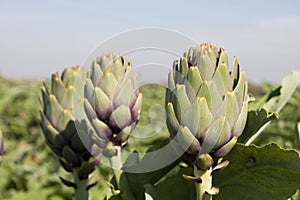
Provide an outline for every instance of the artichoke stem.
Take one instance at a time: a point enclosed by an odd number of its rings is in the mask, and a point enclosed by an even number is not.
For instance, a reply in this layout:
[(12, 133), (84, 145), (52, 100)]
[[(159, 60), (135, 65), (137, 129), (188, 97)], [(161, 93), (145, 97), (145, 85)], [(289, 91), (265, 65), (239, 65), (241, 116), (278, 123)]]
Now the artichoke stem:
[(74, 197), (75, 200), (88, 200), (89, 198), (89, 191), (87, 189), (89, 182), (89, 180), (87, 179), (79, 180), (78, 173), (78, 172), (75, 168), (73, 171), (73, 175), (74, 181), (76, 185), (76, 187)]
[(197, 193), (197, 200), (212, 200), (212, 195), (208, 194), (207, 191), (210, 191), (212, 187), (212, 177), (211, 175), (212, 171), (212, 167), (211, 167), (208, 169), (202, 170), (204, 169), (198, 169), (195, 165), (194, 167), (194, 175), (195, 177), (199, 177), (201, 179), (201, 183), (196, 182), (195, 184)]
[(115, 146), (115, 148), (117, 151), (116, 155), (110, 158), (110, 164), (114, 172), (115, 178), (117, 185), (121, 192), (121, 195), (124, 200), (134, 200), (136, 199), (132, 193), (131, 189), (130, 189), (129, 185), (125, 176), (122, 177), (122, 169), (123, 163), (122, 165), (121, 151), (121, 147), (119, 146)]

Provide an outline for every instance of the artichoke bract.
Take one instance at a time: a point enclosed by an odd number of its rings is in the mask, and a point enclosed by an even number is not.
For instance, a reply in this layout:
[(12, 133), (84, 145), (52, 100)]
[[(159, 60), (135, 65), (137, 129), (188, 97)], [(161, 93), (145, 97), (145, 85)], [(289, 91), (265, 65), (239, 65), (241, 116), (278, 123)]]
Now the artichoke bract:
[(130, 62), (124, 57), (111, 53), (107, 53), (95, 59), (92, 64), (90, 69), (84, 90), (85, 101), (84, 102), (84, 107), (86, 115), (90, 122), (94, 130), (94, 137), (98, 139), (97, 143), (104, 149), (103, 153), (110, 157), (116, 154), (114, 147), (116, 146), (120, 147), (126, 145), (128, 137), (138, 121), (142, 103), (142, 95), (137, 88), (135, 76), (132, 74)]
[(235, 56), (232, 71), (229, 73), (228, 64), (228, 56), (226, 50), (222, 48), (219, 51), (216, 46), (209, 43), (204, 43), (197, 47), (189, 49), (180, 60), (174, 61), (173, 69), (169, 74), (168, 83), (168, 87), (166, 95), (167, 119), (167, 126), (172, 136), (177, 138), (185, 149), (188, 156), (192, 156), (194, 161), (201, 158), (201, 155), (210, 155), (212, 159), (203, 159), (208, 167), (212, 165), (213, 160), (225, 156), (232, 148), (245, 127), (247, 116), (248, 107), (247, 96), (247, 82), (245, 76), (245, 72), (240, 70), (240, 64)]
[[(41, 125), (46, 142), (51, 149), (59, 158), (61, 164), (66, 171), (73, 173), (75, 183), (73, 183), (61, 178), (64, 184), (78, 188), (81, 180), (88, 180), (88, 176), (94, 169), (95, 162), (88, 162), (92, 156), (89, 150), (82, 142), (78, 132), (75, 126), (75, 119), (72, 114), (72, 110), (78, 107), (83, 98), (83, 92), (84, 81), (86, 77), (86, 72), (82, 67), (76, 66), (78, 67), (66, 68), (60, 77), (58, 73), (52, 74), (50, 86), (44, 84), (41, 88), (41, 92), (40, 101), (42, 106), (40, 110), (41, 118)], [(75, 79), (82, 79), (76, 82)], [(86, 185), (84, 189), (89, 186)]]

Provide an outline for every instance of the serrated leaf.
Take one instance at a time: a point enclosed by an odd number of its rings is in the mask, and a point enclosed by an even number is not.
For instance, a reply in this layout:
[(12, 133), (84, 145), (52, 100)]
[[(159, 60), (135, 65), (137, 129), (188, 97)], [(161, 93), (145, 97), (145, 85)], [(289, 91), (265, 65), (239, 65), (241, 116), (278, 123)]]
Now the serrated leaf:
[(213, 177), (214, 183), (213, 185), (220, 188), (220, 193), (214, 199), (226, 200), (224, 199), (236, 200), (245, 199), (249, 200), (264, 199), (280, 200), (290, 198), (300, 187), (300, 161), (299, 154), (295, 151), (282, 149), (273, 143), (262, 147), (258, 147), (254, 145), (246, 146), (238, 143), (231, 152), (223, 159), (229, 161), (230, 163), (224, 170), (216, 172)]
[[(179, 159), (175, 161), (169, 165), (157, 170), (141, 173), (132, 173), (128, 172), (122, 173), (121, 179), (126, 177), (127, 183), (128, 183), (131, 190), (136, 197), (140, 197), (140, 198), (144, 197), (147, 186), (145, 185), (153, 185), (156, 183), (163, 177), (179, 163)], [(131, 171), (138, 171), (133, 169), (138, 168), (140, 167), (138, 166), (142, 166), (142, 167), (150, 165), (151, 167), (151, 163), (157, 163), (162, 161), (164, 155), (158, 154), (153, 154), (149, 153), (144, 156), (140, 161), (136, 161), (138, 162), (136, 166), (130, 166), (132, 165), (127, 166), (126, 170)], [(149, 152), (157, 150), (157, 149), (153, 147), (148, 149), (148, 153)], [(134, 158), (130, 158), (130, 157), (127, 159), (136, 159)], [(175, 156), (173, 155), (169, 154), (171, 155), (169, 156)]]
[(181, 199), (190, 200), (195, 200), (196, 196), (195, 185), (189, 181), (185, 180), (183, 176), (185, 174), (187, 174), (192, 175), (193, 173), (191, 168), (180, 168), (182, 169), (178, 170), (176, 174), (168, 177), (157, 185), (155, 186), (157, 194), (155, 198), (155, 200), (183, 200)]
[(285, 77), (284, 78), (281, 84), (273, 89), (257, 102), (252, 102), (250, 105), (249, 110), (256, 110), (261, 108), (265, 108), (268, 112), (272, 112), (279, 113), (288, 101), (300, 83), (300, 72), (296, 71), (293, 71), (293, 72)]
[(300, 83), (300, 72), (294, 71), (293, 72), (284, 78), (281, 84), (280, 93), (281, 94), (272, 98), (266, 103), (265, 103), (263, 107), (270, 112), (272, 112), (279, 113), (280, 111), (288, 101), (294, 92), (297, 87)]
[(258, 132), (260, 128), (266, 124), (268, 122), (274, 120), (278, 118), (276, 114), (272, 113), (266, 113), (268, 112), (264, 109), (260, 109), (260, 110), (253, 111), (253, 110), (248, 112), (246, 125), (241, 135), (238, 139), (238, 142), (241, 143), (246, 143), (252, 136)]

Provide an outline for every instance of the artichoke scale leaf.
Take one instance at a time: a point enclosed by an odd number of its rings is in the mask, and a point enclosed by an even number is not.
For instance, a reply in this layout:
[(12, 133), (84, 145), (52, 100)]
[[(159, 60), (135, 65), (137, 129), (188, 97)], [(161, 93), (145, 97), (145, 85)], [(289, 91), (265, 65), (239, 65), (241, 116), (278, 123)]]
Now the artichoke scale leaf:
[(222, 98), (223, 98), (221, 94), (220, 94), (218, 89), (215, 83), (216, 82), (211, 81), (207, 81), (207, 86), (209, 98), (208, 104), (212, 113), (215, 114), (219, 108), (218, 108), (222, 103)]
[(60, 176), (61, 177), (59, 177), (61, 181), (65, 186), (74, 188), (75, 190), (77, 187), (77, 185), (73, 182), (69, 181), (65, 179)]
[(241, 71), (239, 80), (235, 88), (234, 87), (234, 91), (236, 94), (239, 106), (241, 107), (241, 106), (247, 97), (247, 88), (248, 90), (246, 79), (245, 72), (243, 71)]
[(220, 63), (219, 67), (218, 65), (218, 70), (221, 76), (223, 81), (223, 85), (224, 85), (226, 91), (232, 91), (231, 79), (229, 74), (228, 67), (226, 64), (222, 63)]
[(215, 117), (226, 116), (227, 119), (230, 125), (230, 127), (233, 127), (239, 115), (240, 111), (236, 96), (234, 92), (227, 92), (225, 96), (224, 100), (220, 106), (218, 111), (216, 113)]
[(214, 114), (216, 113), (219, 106), (222, 102), (222, 96), (220, 95), (218, 90), (214, 82), (212, 81), (204, 81), (198, 93), (198, 97), (203, 97), (206, 99), (210, 112), (214, 113)]
[(175, 113), (173, 106), (173, 105), (170, 101), (167, 105), (167, 124), (168, 128), (173, 136), (178, 132), (179, 128), (179, 126), (180, 126), (176, 116)]
[(199, 138), (203, 139), (205, 135), (206, 131), (210, 126), (212, 123), (214, 119), (214, 118), (210, 111), (207, 101), (204, 97), (200, 98), (198, 96), (197, 101), (197, 102), (199, 109), (199, 113), (200, 117), (198, 123), (199, 123), (198, 128), (197, 134), (197, 138)]
[(187, 81), (185, 83), (187, 90), (188, 95), (190, 100), (194, 100), (197, 95), (199, 89), (203, 82), (202, 78), (201, 77), (200, 73), (197, 67), (190, 67), (190, 68), (187, 74)]
[(166, 89), (170, 89), (168, 90), (173, 91), (175, 89), (174, 74), (174, 70), (171, 70), (168, 74), (168, 88)]
[(121, 146), (125, 145), (130, 135), (132, 128), (132, 126), (128, 126), (124, 128), (118, 133), (118, 134), (116, 138), (116, 140)]
[(64, 110), (57, 100), (55, 96), (52, 94), (50, 94), (49, 97), (49, 104), (46, 105), (45, 114), (48, 118), (50, 122), (51, 122), (53, 126), (56, 126), (58, 124), (62, 114)]
[(209, 55), (206, 54), (208, 53), (201, 53), (199, 57), (199, 63), (197, 63), (197, 66), (199, 70), (201, 76), (203, 80), (204, 80), (208, 81), (212, 79), (215, 69), (214, 61), (210, 59)]
[(83, 106), (84, 104), (84, 110), (86, 115), (91, 122), (93, 120), (91, 119), (97, 118), (97, 115), (90, 103), (87, 99), (84, 99)]
[(85, 152), (87, 149), (82, 142), (82, 141), (79, 135), (77, 134), (73, 135), (73, 136), (70, 141), (70, 145), (73, 150), (74, 148), (74, 152), (79, 153)]
[(55, 140), (55, 139), (59, 134), (59, 132), (50, 125), (49, 126), (48, 124), (47, 129), (45, 133), (46, 139), (53, 144), (54, 144)]
[[(221, 158), (227, 155), (231, 150), (237, 142), (238, 137), (235, 136), (233, 137), (225, 144), (218, 149), (213, 152), (212, 155), (215, 158)], [(228, 165), (227, 163), (226, 167)]]
[(233, 68), (231, 74), (231, 78), (233, 89), (235, 88), (239, 80), (240, 76), (240, 65), (237, 57), (235, 56), (234, 55)]
[(62, 81), (59, 77), (57, 73), (53, 73), (55, 74), (52, 74), (51, 84), (51, 88), (52, 94), (56, 97), (59, 102), (61, 102), (66, 92), (66, 90), (65, 86)]
[[(223, 117), (220, 117), (214, 121), (213, 122), (206, 132), (202, 143), (201, 154), (206, 154), (210, 152), (214, 148), (220, 137), (222, 133), (225, 126), (226, 121), (226, 117), (225, 116), (221, 116)], [(227, 129), (226, 127), (225, 129)]]
[(179, 121), (181, 120), (181, 115), (187, 110), (188, 110), (191, 105), (191, 103), (187, 95), (185, 86), (177, 84), (176, 86), (175, 95), (174, 103), (175, 113)]
[(190, 108), (183, 114), (182, 119), (180, 123), (181, 124), (184, 126), (190, 127), (189, 128), (190, 130), (195, 136), (199, 128), (200, 113), (201, 113), (199, 104), (198, 103), (196, 99), (192, 104)]
[(122, 105), (120, 106), (114, 110), (109, 118), (109, 124), (110, 124), (115, 127), (119, 127), (117, 128), (122, 129), (128, 125), (131, 124), (132, 120), (131, 119), (131, 112), (128, 106), (126, 105)]
[(46, 115), (45, 114), (43, 109), (40, 109), (39, 111), (41, 119), (41, 126), (43, 130), (46, 130), (48, 125), (52, 125), (51, 124), (48, 119)]
[(66, 161), (67, 162), (73, 167), (80, 167), (81, 163), (81, 161), (78, 157), (77, 155), (69, 146), (65, 145), (64, 147), (63, 145), (62, 152), (62, 156)]
[(125, 72), (122, 61), (121, 57), (117, 58), (119, 59), (114, 60), (113, 66), (111, 67), (111, 71), (114, 75), (117, 81), (119, 81), (124, 77), (125, 73)]
[(215, 72), (214, 76), (212, 80), (215, 84), (218, 90), (220, 95), (224, 95), (226, 93), (226, 89), (224, 83), (223, 84), (223, 79), (220, 73), (219, 68), (217, 68)]
[[(78, 67), (78, 71), (77, 69), (76, 74), (74, 71), (74, 78), (72, 86), (73, 86), (75, 91), (81, 96), (79, 97), (83, 97), (84, 93), (83, 94), (83, 89), (86, 82), (87, 72), (87, 70), (82, 67)], [(71, 85), (66, 86), (68, 87)]]
[(91, 105), (93, 107), (95, 107), (95, 102), (94, 91), (95, 89), (91, 79), (87, 79), (85, 84), (84, 87), (84, 96), (88, 101)]
[(99, 84), (100, 77), (102, 77), (103, 73), (100, 66), (97, 61), (97, 60), (98, 59), (94, 60), (92, 66), (91, 65), (91, 70), (89, 74), (89, 78), (91, 79), (93, 85), (96, 86)]
[(46, 139), (46, 141), (50, 143), (51, 144), (55, 143), (54, 142), (55, 137), (60, 133), (51, 125), (51, 124), (48, 120), (46, 116), (45, 115), (42, 110), (40, 110), (41, 120), (41, 126), (43, 130), (43, 133)]
[(57, 124), (54, 126), (60, 131), (66, 130), (65, 129), (67, 125), (70, 120), (74, 120), (74, 118), (72, 114), (71, 112), (70, 114), (70, 111), (65, 109), (61, 114)]
[(70, 173), (74, 172), (73, 171), (73, 170), (72, 166), (71, 166), (63, 160), (61, 159), (59, 159), (59, 162), (64, 169), (66, 171)]
[(201, 149), (200, 143), (189, 129), (189, 128), (185, 126), (186, 127), (180, 126), (178, 134), (176, 135), (176, 139), (179, 143), (183, 149), (186, 149), (186, 152), (192, 154), (198, 154), (200, 151), (200, 147)]
[(71, 85), (73, 85), (74, 77), (74, 70), (71, 69), (73, 68), (68, 68), (70, 67), (66, 68), (65, 68), (62, 73), (61, 78), (62, 81), (64, 86), (67, 87)]
[(96, 87), (93, 94), (95, 103), (95, 110), (98, 116), (102, 119), (106, 119), (111, 113), (113, 109), (113, 105), (111, 101), (107, 95), (98, 87)]
[(110, 99), (113, 99), (113, 96), (116, 88), (118, 84), (118, 83), (114, 76), (111, 72), (105, 72), (102, 77), (101, 77), (99, 86), (106, 94)]
[(134, 105), (133, 106), (131, 110), (131, 117), (133, 121), (135, 121), (139, 119), (142, 106), (142, 101), (143, 97), (142, 93), (139, 93), (137, 97)]
[(229, 141), (232, 136), (231, 132), (231, 128), (227, 119), (226, 119), (224, 123), (224, 125), (222, 129), (221, 128), (221, 133), (220, 133), (216, 143), (214, 146), (214, 150), (216, 148), (220, 148), (222, 146), (228, 141)]
[(205, 50), (211, 61), (214, 67), (216, 67), (217, 63), (217, 58), (219, 58), (219, 54), (218, 49), (216, 46), (217, 45), (211, 45), (211, 44), (207, 46), (209, 47), (205, 49), (207, 50)]
[(71, 140), (73, 136), (77, 134), (77, 129), (75, 125), (75, 122), (71, 120), (67, 123), (67, 124), (65, 128), (60, 134), (62, 134), (62, 135), (65, 139), (69, 141)]
[(98, 62), (100, 66), (103, 73), (105, 73), (110, 70), (108, 69), (113, 65), (114, 57), (113, 53), (108, 53), (106, 54), (105, 54), (100, 57)]
[(70, 86), (73, 86), (74, 85), (76, 81), (75, 81), (77, 77), (78, 74), (82, 72), (83, 68), (79, 66), (74, 66), (76, 67), (69, 67), (63, 70), (65, 71), (62, 72), (61, 79), (66, 88)]
[(105, 123), (100, 120), (96, 118), (92, 120), (92, 124), (95, 130), (95, 131), (100, 138), (106, 141), (108, 141), (110, 137), (111, 138), (113, 134), (109, 127)]
[(58, 134), (59, 136), (59, 132), (50, 125), (49, 124), (46, 128), (45, 132), (44, 130), (44, 135), (47, 141), (51, 143), (52, 144), (54, 144), (55, 140), (55, 139), (57, 136)]
[(87, 162), (83, 162), (81, 166), (78, 170), (78, 178), (79, 180), (83, 180), (88, 179), (89, 174), (90, 174), (95, 170), (93, 169), (96, 169)]
[[(180, 70), (179, 68), (179, 64), (178, 60), (175, 60), (173, 63), (173, 71), (172, 69), (175, 83), (182, 83), (182, 75), (179, 70)], [(175, 86), (176, 88), (176, 85)]]
[(196, 58), (197, 58), (198, 53), (199, 55), (199, 49), (197, 48), (189, 48), (188, 53), (187, 51), (187, 55), (184, 55), (184, 57), (188, 57), (187, 58), (190, 63), (196, 64), (197, 62)]
[(244, 101), (242, 106), (241, 111), (237, 119), (237, 120), (234, 125), (232, 131), (232, 135), (235, 136), (239, 137), (242, 133), (246, 125), (247, 120), (248, 108), (248, 102), (246, 101)]
[(63, 148), (63, 147), (68, 145), (68, 141), (60, 134), (58, 134), (54, 139), (53, 147), (57, 150), (60, 151), (59, 154), (60, 157), (62, 153), (61, 151)]
[(187, 76), (187, 75), (189, 68), (188, 62), (186, 58), (185, 57), (181, 57), (180, 60), (180, 67), (179, 71), (184, 77)]
[[(49, 104), (49, 92), (46, 86), (47, 85), (43, 85), (41, 88), (41, 92), (39, 98), (40, 103), (43, 108), (47, 107), (45, 105)], [(43, 84), (45, 84), (44, 82)]]
[(123, 104), (128, 105), (131, 103), (133, 98), (131, 97), (135, 96), (135, 88), (133, 87), (133, 83), (132, 79), (128, 76), (124, 77), (125, 80), (122, 81), (125, 83), (121, 84), (118, 84), (115, 90), (116, 98), (115, 96), (114, 103), (116, 107), (117, 107)]
[(218, 54), (219, 54), (218, 57), (219, 57), (218, 60), (218, 66), (222, 64), (226, 66), (228, 66), (228, 56), (227, 52), (224, 48), (220, 48), (220, 50)]
[(61, 100), (60, 101), (61, 106), (66, 109), (71, 109), (73, 106), (72, 107), (73, 103), (73, 93), (74, 89), (73, 86), (69, 86), (69, 87), (65, 89), (65, 92)]

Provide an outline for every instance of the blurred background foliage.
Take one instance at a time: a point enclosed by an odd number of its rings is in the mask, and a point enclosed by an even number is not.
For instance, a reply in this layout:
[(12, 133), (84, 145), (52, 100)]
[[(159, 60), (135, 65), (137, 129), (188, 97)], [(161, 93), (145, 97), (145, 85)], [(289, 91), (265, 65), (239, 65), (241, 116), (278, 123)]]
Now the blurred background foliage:
[[(59, 166), (58, 161), (45, 144), (39, 124), (39, 105), (38, 96), (42, 82), (34, 81), (8, 80), (0, 77), (0, 128), (3, 133), (5, 150), (1, 167), (0, 168), (0, 199), (15, 200), (33, 199), (48, 200), (72, 199), (72, 195), (73, 189), (63, 186), (59, 179), (59, 175), (68, 178), (69, 174), (65, 173)], [(300, 120), (300, 90), (297, 90), (279, 115), (279, 120), (272, 122), (256, 140), (254, 144), (261, 145), (274, 141), (282, 147), (300, 149), (299, 136), (297, 129), (297, 125)], [(154, 104), (164, 106), (165, 91), (164, 87), (157, 85), (151, 85), (141, 88), (143, 95), (143, 106), (139, 126), (147, 125), (151, 120), (151, 115), (149, 111)], [(91, 189), (91, 199), (103, 199), (107, 189), (108, 174), (110, 169), (106, 166), (100, 165), (94, 174), (92, 180), (99, 180), (99, 184), (95, 187)], [(146, 140), (141, 141), (137, 141), (133, 139), (130, 142), (135, 144), (135, 148), (140, 151), (144, 151), (153, 145), (158, 146), (165, 144), (168, 137), (168, 133), (165, 126), (160, 133)], [(250, 85), (250, 91), (257, 99), (265, 93), (271, 90), (274, 87), (270, 84), (265, 83), (260, 86), (254, 85)], [(181, 182), (185, 180), (180, 179)]]

